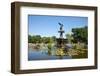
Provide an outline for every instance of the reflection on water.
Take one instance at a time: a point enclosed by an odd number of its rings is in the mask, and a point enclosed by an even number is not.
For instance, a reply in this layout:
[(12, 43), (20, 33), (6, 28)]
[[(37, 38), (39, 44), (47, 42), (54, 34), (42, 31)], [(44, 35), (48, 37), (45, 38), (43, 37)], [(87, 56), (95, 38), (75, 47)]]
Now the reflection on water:
[(61, 51), (57, 50), (56, 46), (55, 48), (47, 49), (34, 49), (30, 47), (28, 53), (28, 60), (49, 60), (62, 59), (72, 59), (72, 57), (67, 54), (68, 53), (63, 51), (59, 50)]
[(43, 45), (45, 44), (39, 45), (33, 44), (29, 44), (28, 51), (28, 60), (48, 60), (63, 59), (77, 59), (84, 58), (88, 58), (88, 52), (87, 47), (83, 47), (83, 45), (75, 44), (71, 45), (67, 44), (66, 46), (59, 48), (54, 45), (48, 45), (50, 44), (46, 45), (47, 44)]

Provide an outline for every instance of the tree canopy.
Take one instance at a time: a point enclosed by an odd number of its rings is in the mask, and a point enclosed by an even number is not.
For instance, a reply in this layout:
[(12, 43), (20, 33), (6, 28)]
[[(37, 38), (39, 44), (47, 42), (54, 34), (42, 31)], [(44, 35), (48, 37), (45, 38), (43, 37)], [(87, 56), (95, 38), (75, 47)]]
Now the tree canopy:
[(79, 28), (73, 28), (72, 31), (73, 34), (72, 35), (74, 39), (74, 42), (82, 42), (87, 43), (88, 33), (88, 27), (86, 25), (85, 27)]
[[(88, 28), (86, 25), (85, 27), (77, 28), (72, 28), (72, 32), (73, 33), (69, 34), (67, 32), (66, 37), (69, 43), (71, 42), (75, 43), (80, 42), (86, 43), (87, 45), (88, 33)], [(41, 35), (28, 35), (28, 42), (31, 43), (55, 43), (56, 41), (56, 36), (48, 37), (41, 37)]]
[(33, 36), (29, 35), (28, 36), (28, 42), (31, 43), (52, 43), (56, 41), (56, 36), (48, 37), (42, 37), (39, 35), (31, 35)]

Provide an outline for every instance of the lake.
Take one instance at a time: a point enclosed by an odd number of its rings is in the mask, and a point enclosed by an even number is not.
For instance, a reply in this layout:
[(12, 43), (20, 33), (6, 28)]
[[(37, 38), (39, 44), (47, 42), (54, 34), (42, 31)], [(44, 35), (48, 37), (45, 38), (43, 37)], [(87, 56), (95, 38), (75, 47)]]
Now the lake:
[(55, 51), (56, 53), (55, 49), (56, 51), (56, 48), (52, 48), (51, 50), (45, 49), (37, 49), (29, 48), (28, 53), (28, 59), (29, 61), (34, 60), (49, 60), (62, 59), (72, 59), (72, 57), (67, 55), (56, 55)]

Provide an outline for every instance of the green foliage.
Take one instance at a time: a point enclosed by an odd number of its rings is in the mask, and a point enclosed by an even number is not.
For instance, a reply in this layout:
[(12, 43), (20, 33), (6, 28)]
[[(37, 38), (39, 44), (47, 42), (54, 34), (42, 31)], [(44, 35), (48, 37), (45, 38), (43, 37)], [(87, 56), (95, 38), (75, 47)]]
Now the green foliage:
[(29, 35), (28, 38), (28, 42), (31, 43), (46, 43), (44, 44), (50, 43), (54, 43), (56, 41), (56, 37), (55, 36), (49, 37), (42, 37), (39, 35), (32, 35), (34, 36)]
[(29, 43), (40, 43), (41, 41), (41, 36), (39, 35), (35, 35), (37, 36), (31, 36), (31, 42)]
[(50, 37), (43, 37), (42, 40), (42, 42), (46, 44), (49, 43), (50, 39)]
[(85, 27), (79, 28), (73, 28), (72, 31), (73, 34), (72, 35), (74, 39), (74, 42), (82, 42), (87, 43), (88, 31), (87, 27), (88, 28), (86, 25)]
[(81, 43), (77, 44), (73, 44), (73, 49), (87, 49), (86, 44), (84, 43)]
[(56, 36), (52, 36), (51, 38), (53, 39), (51, 40), (55, 42), (56, 40)]
[(73, 36), (70, 34), (66, 34), (66, 38), (68, 41), (68, 43), (71, 43), (73, 39)]
[(28, 42), (31, 43), (32, 41), (32, 36), (30, 35), (28, 35)]
[(65, 49), (62, 48), (58, 48), (56, 52), (56, 55), (59, 55), (64, 56), (65, 54), (63, 50)]
[(52, 47), (51, 43), (48, 43), (48, 46), (47, 46), (50, 51)]

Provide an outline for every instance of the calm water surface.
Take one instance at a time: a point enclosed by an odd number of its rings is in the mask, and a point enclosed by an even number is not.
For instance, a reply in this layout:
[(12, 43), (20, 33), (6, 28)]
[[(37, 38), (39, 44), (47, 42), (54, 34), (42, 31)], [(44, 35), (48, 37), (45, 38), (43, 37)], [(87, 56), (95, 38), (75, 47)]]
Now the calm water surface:
[(72, 59), (72, 57), (70, 56), (59, 56), (55, 55), (55, 49), (50, 50), (44, 49), (39, 50), (41, 49), (35, 49), (29, 48), (28, 53), (28, 60), (49, 60), (62, 59)]

